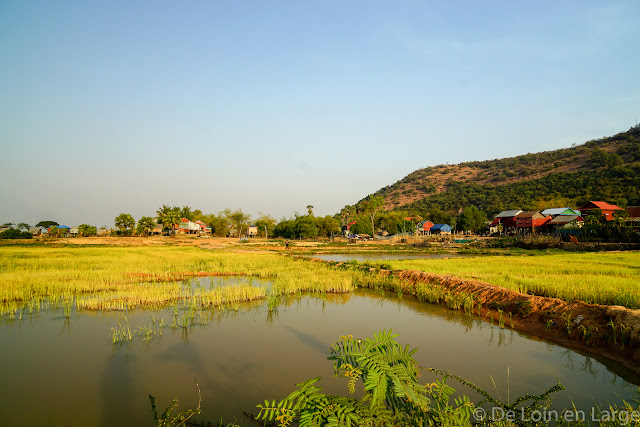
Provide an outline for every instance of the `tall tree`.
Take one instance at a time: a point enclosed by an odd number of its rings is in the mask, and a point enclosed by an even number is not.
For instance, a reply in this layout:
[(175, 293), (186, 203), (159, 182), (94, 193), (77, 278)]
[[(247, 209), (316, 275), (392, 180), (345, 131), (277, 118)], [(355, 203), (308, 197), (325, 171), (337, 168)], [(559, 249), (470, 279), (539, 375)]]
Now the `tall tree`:
[(309, 216), (313, 216), (313, 210), (314, 206), (312, 205), (307, 205), (307, 209), (308, 213)]
[(486, 226), (487, 217), (485, 213), (481, 211), (474, 205), (466, 206), (463, 211), (458, 218), (456, 225), (458, 230), (468, 231), (472, 231), (476, 233), (482, 232)]
[(53, 226), (59, 226), (59, 223), (58, 223), (54, 221), (41, 221), (36, 224), (36, 227), (40, 227), (46, 229), (48, 229)]
[(60, 230), (59, 230), (58, 226), (54, 225), (48, 228), (48, 235), (51, 237), (59, 237)]
[(147, 216), (143, 216), (138, 222), (136, 229), (136, 233), (139, 235), (148, 236), (153, 228), (155, 224), (154, 223), (153, 218)]
[(82, 224), (78, 226), (78, 232), (81, 238), (82, 237), (91, 236), (95, 236), (97, 233), (97, 227), (86, 224)]
[(226, 237), (229, 233), (229, 221), (227, 216), (224, 211), (218, 213), (218, 215), (213, 214), (209, 214), (203, 215), (202, 221), (209, 225), (212, 230), (212, 235), (222, 237)]
[(351, 218), (356, 215), (356, 210), (354, 206), (350, 205), (346, 205), (340, 212), (341, 224), (343, 226), (347, 225), (350, 221)]
[[(272, 216), (260, 213), (260, 217), (255, 221), (255, 225), (258, 227), (258, 235), (264, 237), (268, 237), (269, 234), (273, 235), (276, 221)], [(265, 235), (265, 229), (267, 230)]]
[(130, 234), (133, 229), (135, 225), (135, 220), (130, 214), (122, 213), (115, 218), (115, 225), (122, 233), (124, 235)]
[(324, 216), (326, 217), (320, 218), (316, 221), (319, 229), (319, 235), (325, 237), (329, 237), (340, 234), (341, 228), (340, 221), (328, 215)]
[(371, 196), (366, 200), (360, 203), (359, 210), (367, 216), (370, 221), (371, 225), (372, 235), (375, 235), (375, 217), (378, 213), (384, 209), (384, 201), (383, 197), (378, 195), (379, 196)]
[(28, 224), (23, 222), (17, 224), (18, 229), (22, 229), (26, 231), (27, 231), (32, 227)]
[(190, 221), (194, 220), (194, 212), (193, 212), (191, 207), (187, 205), (184, 205), (180, 210), (180, 216), (189, 220)]
[(274, 227), (274, 236), (281, 237), (288, 239), (295, 238), (295, 220), (291, 219), (282, 218)]
[(171, 207), (164, 205), (156, 212), (159, 223), (163, 224), (163, 230), (170, 230), (172, 238), (175, 234), (176, 225), (180, 223), (181, 218), (180, 211), (180, 207)]
[(238, 234), (240, 240), (244, 229), (248, 227), (251, 217), (250, 215), (243, 213), (241, 209), (229, 213), (228, 218), (233, 226), (236, 230)]
[(303, 238), (317, 238), (319, 231), (316, 222), (316, 218), (311, 216), (305, 215), (307, 216), (298, 216), (295, 220), (295, 233), (299, 236)]

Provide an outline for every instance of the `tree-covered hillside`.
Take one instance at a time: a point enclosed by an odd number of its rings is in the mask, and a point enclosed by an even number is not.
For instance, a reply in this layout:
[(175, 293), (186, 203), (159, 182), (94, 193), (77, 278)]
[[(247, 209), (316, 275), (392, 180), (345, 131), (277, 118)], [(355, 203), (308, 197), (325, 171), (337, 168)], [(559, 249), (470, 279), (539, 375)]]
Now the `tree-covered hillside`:
[(534, 210), (560, 206), (576, 207), (590, 200), (602, 200), (623, 206), (640, 204), (638, 192), (640, 181), (640, 126), (635, 126), (628, 131), (609, 137), (591, 141), (569, 148), (502, 159), (462, 163), (457, 165), (442, 165), (418, 170), (397, 182), (374, 193), (384, 198), (386, 208), (429, 213), (433, 208), (456, 214), (463, 208), (472, 204), (489, 214), (494, 214), (504, 209), (517, 208)]

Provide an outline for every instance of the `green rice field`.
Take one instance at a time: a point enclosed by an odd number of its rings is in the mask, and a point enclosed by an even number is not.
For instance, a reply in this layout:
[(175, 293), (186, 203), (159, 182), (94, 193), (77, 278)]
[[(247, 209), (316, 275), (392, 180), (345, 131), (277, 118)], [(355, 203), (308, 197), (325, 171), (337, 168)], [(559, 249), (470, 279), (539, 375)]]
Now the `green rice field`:
[[(52, 248), (37, 246), (31, 247), (0, 247), (0, 301), (4, 310), (9, 312), (28, 304), (36, 309), (45, 302), (59, 307), (76, 303), (79, 309), (110, 310), (123, 310), (147, 306), (159, 307), (179, 300), (196, 300), (199, 306), (213, 306), (301, 292), (347, 292), (354, 289), (354, 272), (339, 271), (321, 263), (313, 263), (269, 253), (240, 253), (204, 250), (192, 247), (86, 247)], [(188, 288), (176, 280), (200, 272), (246, 276), (258, 278), (268, 278), (272, 284), (269, 289), (248, 283), (216, 288)]]
[(580, 300), (590, 303), (609, 305), (620, 305), (630, 308), (640, 308), (640, 251), (608, 253), (570, 253), (548, 254), (533, 256), (490, 256), (444, 259), (430, 259), (385, 261), (384, 265), (396, 269), (421, 270), (432, 273), (454, 275), (464, 278), (480, 280), (524, 293), (559, 298), (567, 301)]

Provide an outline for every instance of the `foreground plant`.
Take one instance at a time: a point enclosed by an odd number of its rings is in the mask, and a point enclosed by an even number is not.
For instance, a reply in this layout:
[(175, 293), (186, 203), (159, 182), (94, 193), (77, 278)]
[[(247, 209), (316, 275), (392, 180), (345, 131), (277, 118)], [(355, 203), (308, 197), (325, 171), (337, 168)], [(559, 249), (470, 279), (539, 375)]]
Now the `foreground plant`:
[[(508, 408), (512, 407), (492, 398), (473, 384), (444, 372), (428, 369), (433, 372), (441, 373), (443, 378), (432, 383), (423, 384), (419, 382), (422, 369), (412, 356), (418, 350), (401, 347), (394, 339), (398, 336), (390, 331), (381, 331), (372, 338), (361, 340), (345, 335), (333, 345), (329, 359), (334, 361), (335, 375), (348, 378), (348, 392), (353, 395), (361, 379), (364, 392), (362, 398), (328, 395), (315, 385), (321, 378), (314, 378), (297, 385), (297, 389), (281, 401), (267, 401), (257, 406), (260, 411), (255, 419), (264, 422), (275, 422), (280, 426), (288, 426), (296, 421), (301, 426), (419, 426), (438, 425), (457, 426), (470, 425), (472, 413), (476, 407), (465, 395), (450, 401), (454, 390), (445, 383), (450, 376), (482, 393), (485, 402)], [(521, 403), (527, 400), (533, 400), (531, 407), (539, 407), (549, 394), (562, 389), (562, 385), (556, 385), (540, 396), (526, 396), (516, 402)]]
[(190, 409), (174, 414), (173, 413), (176, 409), (178, 405), (178, 399), (173, 399), (172, 403), (166, 408), (160, 416), (158, 415), (154, 397), (149, 393), (149, 397), (151, 405), (151, 410), (155, 426), (160, 427), (176, 427), (184, 425), (193, 415), (200, 414), (201, 410), (201, 391), (197, 379), (193, 379), (198, 392), (198, 406), (194, 409)]

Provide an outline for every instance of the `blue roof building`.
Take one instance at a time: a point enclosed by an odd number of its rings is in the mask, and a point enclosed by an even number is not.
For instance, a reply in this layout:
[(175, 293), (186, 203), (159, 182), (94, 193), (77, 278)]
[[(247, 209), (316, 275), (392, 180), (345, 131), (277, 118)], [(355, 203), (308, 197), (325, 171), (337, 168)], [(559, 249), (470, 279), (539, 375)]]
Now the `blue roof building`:
[(435, 225), (431, 227), (430, 231), (434, 234), (451, 233), (452, 229), (448, 224), (435, 224)]

